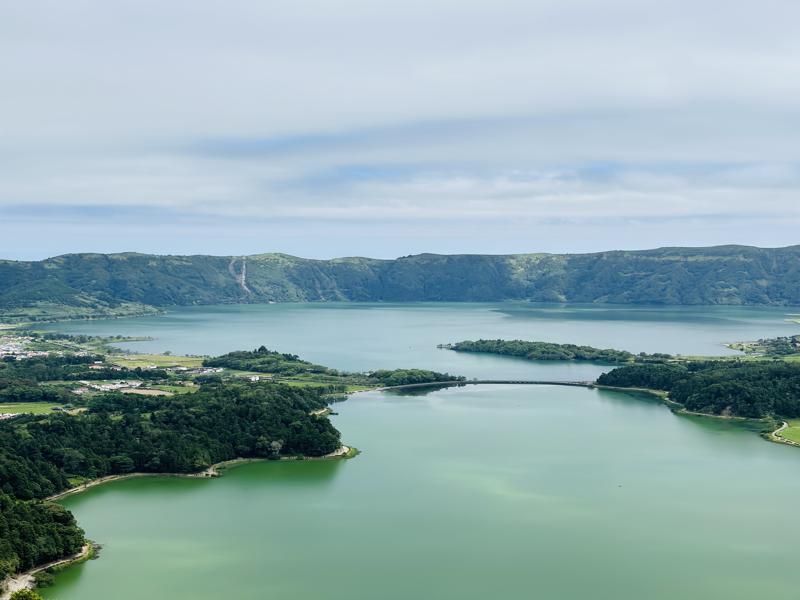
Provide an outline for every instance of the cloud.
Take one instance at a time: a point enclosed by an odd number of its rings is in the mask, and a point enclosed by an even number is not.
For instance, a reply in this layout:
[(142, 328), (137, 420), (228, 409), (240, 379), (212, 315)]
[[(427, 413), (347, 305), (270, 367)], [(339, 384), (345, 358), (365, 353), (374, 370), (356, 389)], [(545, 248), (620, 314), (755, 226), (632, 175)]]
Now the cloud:
[[(800, 42), (795, 31), (800, 5), (790, 1), (738, 2), (543, 0), (539, 1), (435, 0), (386, 4), (353, 0), (328, 2), (178, 1), (33, 1), (0, 7), (0, 239), (45, 221), (66, 225), (50, 245), (75, 248), (76, 220), (88, 226), (173, 227), (164, 249), (196, 248), (192, 239), (213, 221), (227, 244), (244, 244), (235, 232), (258, 225), (287, 244), (277, 231), (291, 222), (318, 233), (307, 254), (349, 253), (347, 245), (378, 255), (426, 250), (537, 250), (560, 239), (567, 250), (589, 239), (596, 249), (652, 243), (704, 243), (703, 226), (711, 241), (793, 243), (800, 213), (797, 144), (800, 134)], [(36, 253), (33, 242), (21, 240), (0, 250), (13, 254)], [(623, 222), (652, 233), (620, 234)], [(363, 224), (383, 227), (392, 246)], [(480, 235), (475, 225), (490, 221), (498, 227)], [(440, 223), (437, 236), (428, 227)]]

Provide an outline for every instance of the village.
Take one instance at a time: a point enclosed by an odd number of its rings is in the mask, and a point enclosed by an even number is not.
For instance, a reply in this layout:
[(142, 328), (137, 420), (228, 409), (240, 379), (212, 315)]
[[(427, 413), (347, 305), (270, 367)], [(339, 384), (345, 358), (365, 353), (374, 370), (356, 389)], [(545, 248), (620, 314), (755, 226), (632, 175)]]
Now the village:
[(53, 390), (60, 390), (51, 401), (4, 403), (0, 394), (0, 421), (6, 421), (24, 414), (44, 414), (63, 411), (73, 414), (85, 411), (87, 404), (93, 396), (108, 393), (119, 393), (146, 396), (172, 396), (196, 391), (202, 383), (217, 381), (221, 378), (233, 377), (254, 383), (275, 380), (272, 374), (238, 370), (227, 367), (204, 365), (205, 356), (174, 356), (168, 352), (161, 354), (142, 354), (116, 348), (113, 344), (123, 341), (140, 341), (134, 338), (81, 336), (58, 334), (21, 329), (0, 328), (0, 369), (3, 363), (17, 364), (21, 361), (71, 356), (91, 357), (90, 361), (81, 363), (82, 373), (77, 376), (60, 378), (38, 384)]
[(0, 360), (12, 358), (18, 360), (23, 360), (27, 358), (46, 356), (50, 355), (51, 351), (36, 350), (30, 349), (30, 345), (34, 342), (34, 338), (28, 336), (14, 335), (0, 335)]

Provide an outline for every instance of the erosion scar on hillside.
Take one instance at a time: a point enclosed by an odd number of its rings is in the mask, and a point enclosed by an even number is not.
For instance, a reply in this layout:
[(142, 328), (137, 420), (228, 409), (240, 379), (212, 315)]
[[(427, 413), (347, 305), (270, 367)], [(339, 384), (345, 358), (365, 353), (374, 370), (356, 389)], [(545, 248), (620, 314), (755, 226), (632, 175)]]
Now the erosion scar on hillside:
[(242, 265), (240, 274), (236, 272), (235, 264), (237, 259), (235, 257), (231, 259), (228, 268), (231, 275), (242, 289), (245, 294), (251, 295), (252, 291), (247, 287), (246, 280), (246, 257), (241, 257)]

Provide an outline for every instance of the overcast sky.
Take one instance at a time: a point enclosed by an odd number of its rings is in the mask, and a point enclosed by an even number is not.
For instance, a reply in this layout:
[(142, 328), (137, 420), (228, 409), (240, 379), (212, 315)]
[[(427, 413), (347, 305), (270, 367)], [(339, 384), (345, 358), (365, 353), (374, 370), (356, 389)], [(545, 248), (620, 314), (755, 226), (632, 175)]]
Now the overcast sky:
[(731, 243), (778, 246), (800, 243), (800, 3), (795, 0), (434, 0), (393, 2), (273, 0), (175, 1), (26, 0), (0, 3), (0, 257), (32, 259), (76, 251), (241, 254), (277, 251), (310, 257), (361, 255), (387, 257), (423, 252), (463, 253), (564, 252)]

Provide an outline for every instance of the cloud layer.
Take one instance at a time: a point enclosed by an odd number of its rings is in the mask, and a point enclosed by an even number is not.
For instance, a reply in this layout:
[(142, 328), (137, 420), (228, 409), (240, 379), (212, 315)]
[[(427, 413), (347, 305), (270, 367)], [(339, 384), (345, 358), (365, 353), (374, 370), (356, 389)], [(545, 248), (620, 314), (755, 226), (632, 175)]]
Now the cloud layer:
[(235, 253), (285, 251), (310, 256), (357, 254), (388, 256), (424, 251), (465, 252), (576, 251), (661, 245), (731, 243), (782, 245), (798, 242), (800, 219), (800, 39), (796, 34), (800, 5), (789, 1), (735, 2), (564, 1), (290, 2), (53, 2), (33, 0), (0, 7), (0, 255), (31, 258), (77, 250)]

